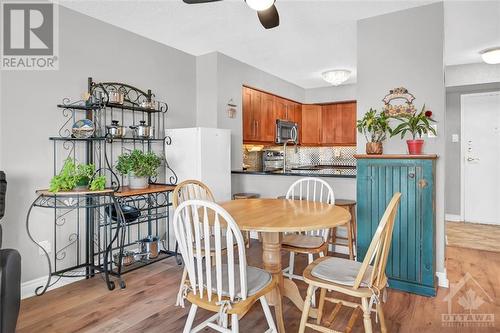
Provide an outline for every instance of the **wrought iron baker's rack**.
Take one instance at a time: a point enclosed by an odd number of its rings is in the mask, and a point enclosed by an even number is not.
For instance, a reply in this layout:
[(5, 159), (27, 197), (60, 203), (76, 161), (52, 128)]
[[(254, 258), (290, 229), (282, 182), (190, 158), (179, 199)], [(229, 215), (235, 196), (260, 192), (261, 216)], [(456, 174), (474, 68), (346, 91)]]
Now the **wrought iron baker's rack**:
[[(123, 273), (172, 256), (180, 263), (175, 244), (171, 244), (169, 220), (170, 196), (177, 182), (177, 176), (168, 163), (164, 147), (171, 144), (171, 138), (165, 134), (168, 105), (164, 102), (155, 101), (155, 95), (149, 90), (145, 91), (124, 83), (114, 82), (94, 82), (92, 78), (88, 78), (88, 88), (85, 99), (73, 102), (67, 97), (57, 107), (61, 109), (64, 120), (58, 131), (58, 136), (50, 137), (53, 147), (53, 174), (57, 174), (63, 162), (69, 157), (77, 161), (94, 164), (97, 170), (96, 175), (105, 175), (107, 179), (107, 190), (98, 192), (80, 191), (53, 193), (44, 190), (37, 191), (37, 196), (30, 208), (26, 220), (26, 226), (29, 237), (39, 248), (47, 260), (49, 272), (47, 282), (35, 290), (36, 295), (41, 295), (62, 277), (92, 277), (97, 273), (103, 273), (109, 290), (115, 289), (115, 285), (110, 276), (118, 278), (121, 288), (125, 288), (125, 283), (122, 278)], [(144, 190), (132, 190), (127, 187), (125, 177), (116, 175), (113, 165), (120, 154), (134, 149), (157, 152), (163, 156), (163, 163), (158, 176), (151, 179), (149, 188)], [(33, 235), (33, 227), (30, 221), (31, 213), (35, 207), (52, 209), (54, 216), (52, 230), (54, 249), (51, 255)], [(142, 258), (129, 267), (122, 267), (122, 256), (124, 249), (133, 249), (137, 241), (146, 236), (154, 236), (162, 239), (163, 249), (157, 258)], [(110, 136), (105, 129), (113, 120), (118, 120), (122, 124), (135, 125), (140, 121), (145, 121), (155, 135), (147, 138), (130, 135), (120, 138)], [(80, 119), (87, 119), (92, 121), (95, 127), (94, 134), (88, 138), (77, 138), (72, 135), (72, 125)], [(141, 215), (133, 221), (126, 221), (122, 211), (123, 205), (131, 206), (140, 211)], [(117, 103), (110, 99), (110, 92), (119, 92), (124, 100)], [(114, 220), (106, 210), (114, 207), (117, 214)], [(119, 260), (112, 260), (117, 252)]]

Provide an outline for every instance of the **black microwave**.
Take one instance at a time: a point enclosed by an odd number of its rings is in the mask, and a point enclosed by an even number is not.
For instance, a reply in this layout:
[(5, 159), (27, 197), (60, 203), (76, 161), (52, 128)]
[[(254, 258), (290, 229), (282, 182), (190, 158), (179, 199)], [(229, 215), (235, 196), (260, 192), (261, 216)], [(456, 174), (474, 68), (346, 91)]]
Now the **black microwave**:
[(298, 143), (299, 139), (298, 124), (294, 122), (277, 119), (276, 124), (275, 143), (279, 144), (283, 144), (287, 141), (291, 140)]

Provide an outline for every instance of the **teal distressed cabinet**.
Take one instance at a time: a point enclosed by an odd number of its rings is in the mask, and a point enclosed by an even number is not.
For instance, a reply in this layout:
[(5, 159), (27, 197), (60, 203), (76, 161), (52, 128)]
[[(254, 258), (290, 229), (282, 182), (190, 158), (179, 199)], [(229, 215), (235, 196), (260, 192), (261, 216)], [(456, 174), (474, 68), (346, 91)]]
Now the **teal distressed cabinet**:
[(426, 296), (436, 296), (435, 257), (435, 171), (436, 155), (377, 155), (356, 155), (357, 161), (357, 240), (358, 260), (363, 260), (374, 233), (390, 199), (395, 192), (401, 192), (402, 196), (395, 223), (392, 242), (386, 270), (389, 281), (389, 287)]

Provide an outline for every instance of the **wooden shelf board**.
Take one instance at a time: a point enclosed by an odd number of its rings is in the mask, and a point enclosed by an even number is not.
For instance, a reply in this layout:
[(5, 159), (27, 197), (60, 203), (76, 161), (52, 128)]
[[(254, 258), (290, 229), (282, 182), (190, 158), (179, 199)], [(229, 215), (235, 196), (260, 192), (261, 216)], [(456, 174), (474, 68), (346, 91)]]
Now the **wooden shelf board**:
[(140, 195), (156, 193), (161, 192), (165, 192), (172, 191), (174, 190), (176, 186), (174, 185), (152, 184), (147, 188), (145, 189), (131, 189), (126, 186), (125, 187), (121, 187), (115, 194), (116, 197), (124, 197)]
[(79, 190), (68, 191), (52, 192), (48, 191), (48, 189), (40, 189), (35, 191), (36, 193), (37, 194), (47, 196), (65, 196), (86, 195), (102, 195), (106, 194), (113, 193), (113, 189), (106, 189), (101, 191)]

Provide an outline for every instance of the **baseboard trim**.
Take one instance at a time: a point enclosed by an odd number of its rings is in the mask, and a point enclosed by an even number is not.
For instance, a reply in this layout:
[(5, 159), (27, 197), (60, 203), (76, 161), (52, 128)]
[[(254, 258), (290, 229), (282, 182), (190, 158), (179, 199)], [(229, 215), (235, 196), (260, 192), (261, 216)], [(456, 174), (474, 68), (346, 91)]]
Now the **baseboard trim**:
[(464, 220), (462, 216), (460, 215), (451, 214), (447, 214), (445, 215), (445, 219), (446, 221), (457, 222), (463, 222)]
[(438, 279), (438, 286), (441, 287), (445, 288), (449, 288), (449, 281), (447, 277), (446, 267), (443, 272), (436, 272), (436, 275)]
[[(35, 296), (35, 290), (40, 286), (45, 286), (47, 279), (47, 277), (42, 277), (27, 281), (21, 284), (21, 299), (29, 298), (30, 297)], [(84, 277), (62, 277), (59, 281), (47, 289), (47, 291), (56, 289), (65, 285), (84, 279)], [(52, 282), (55, 280), (53, 278)]]

